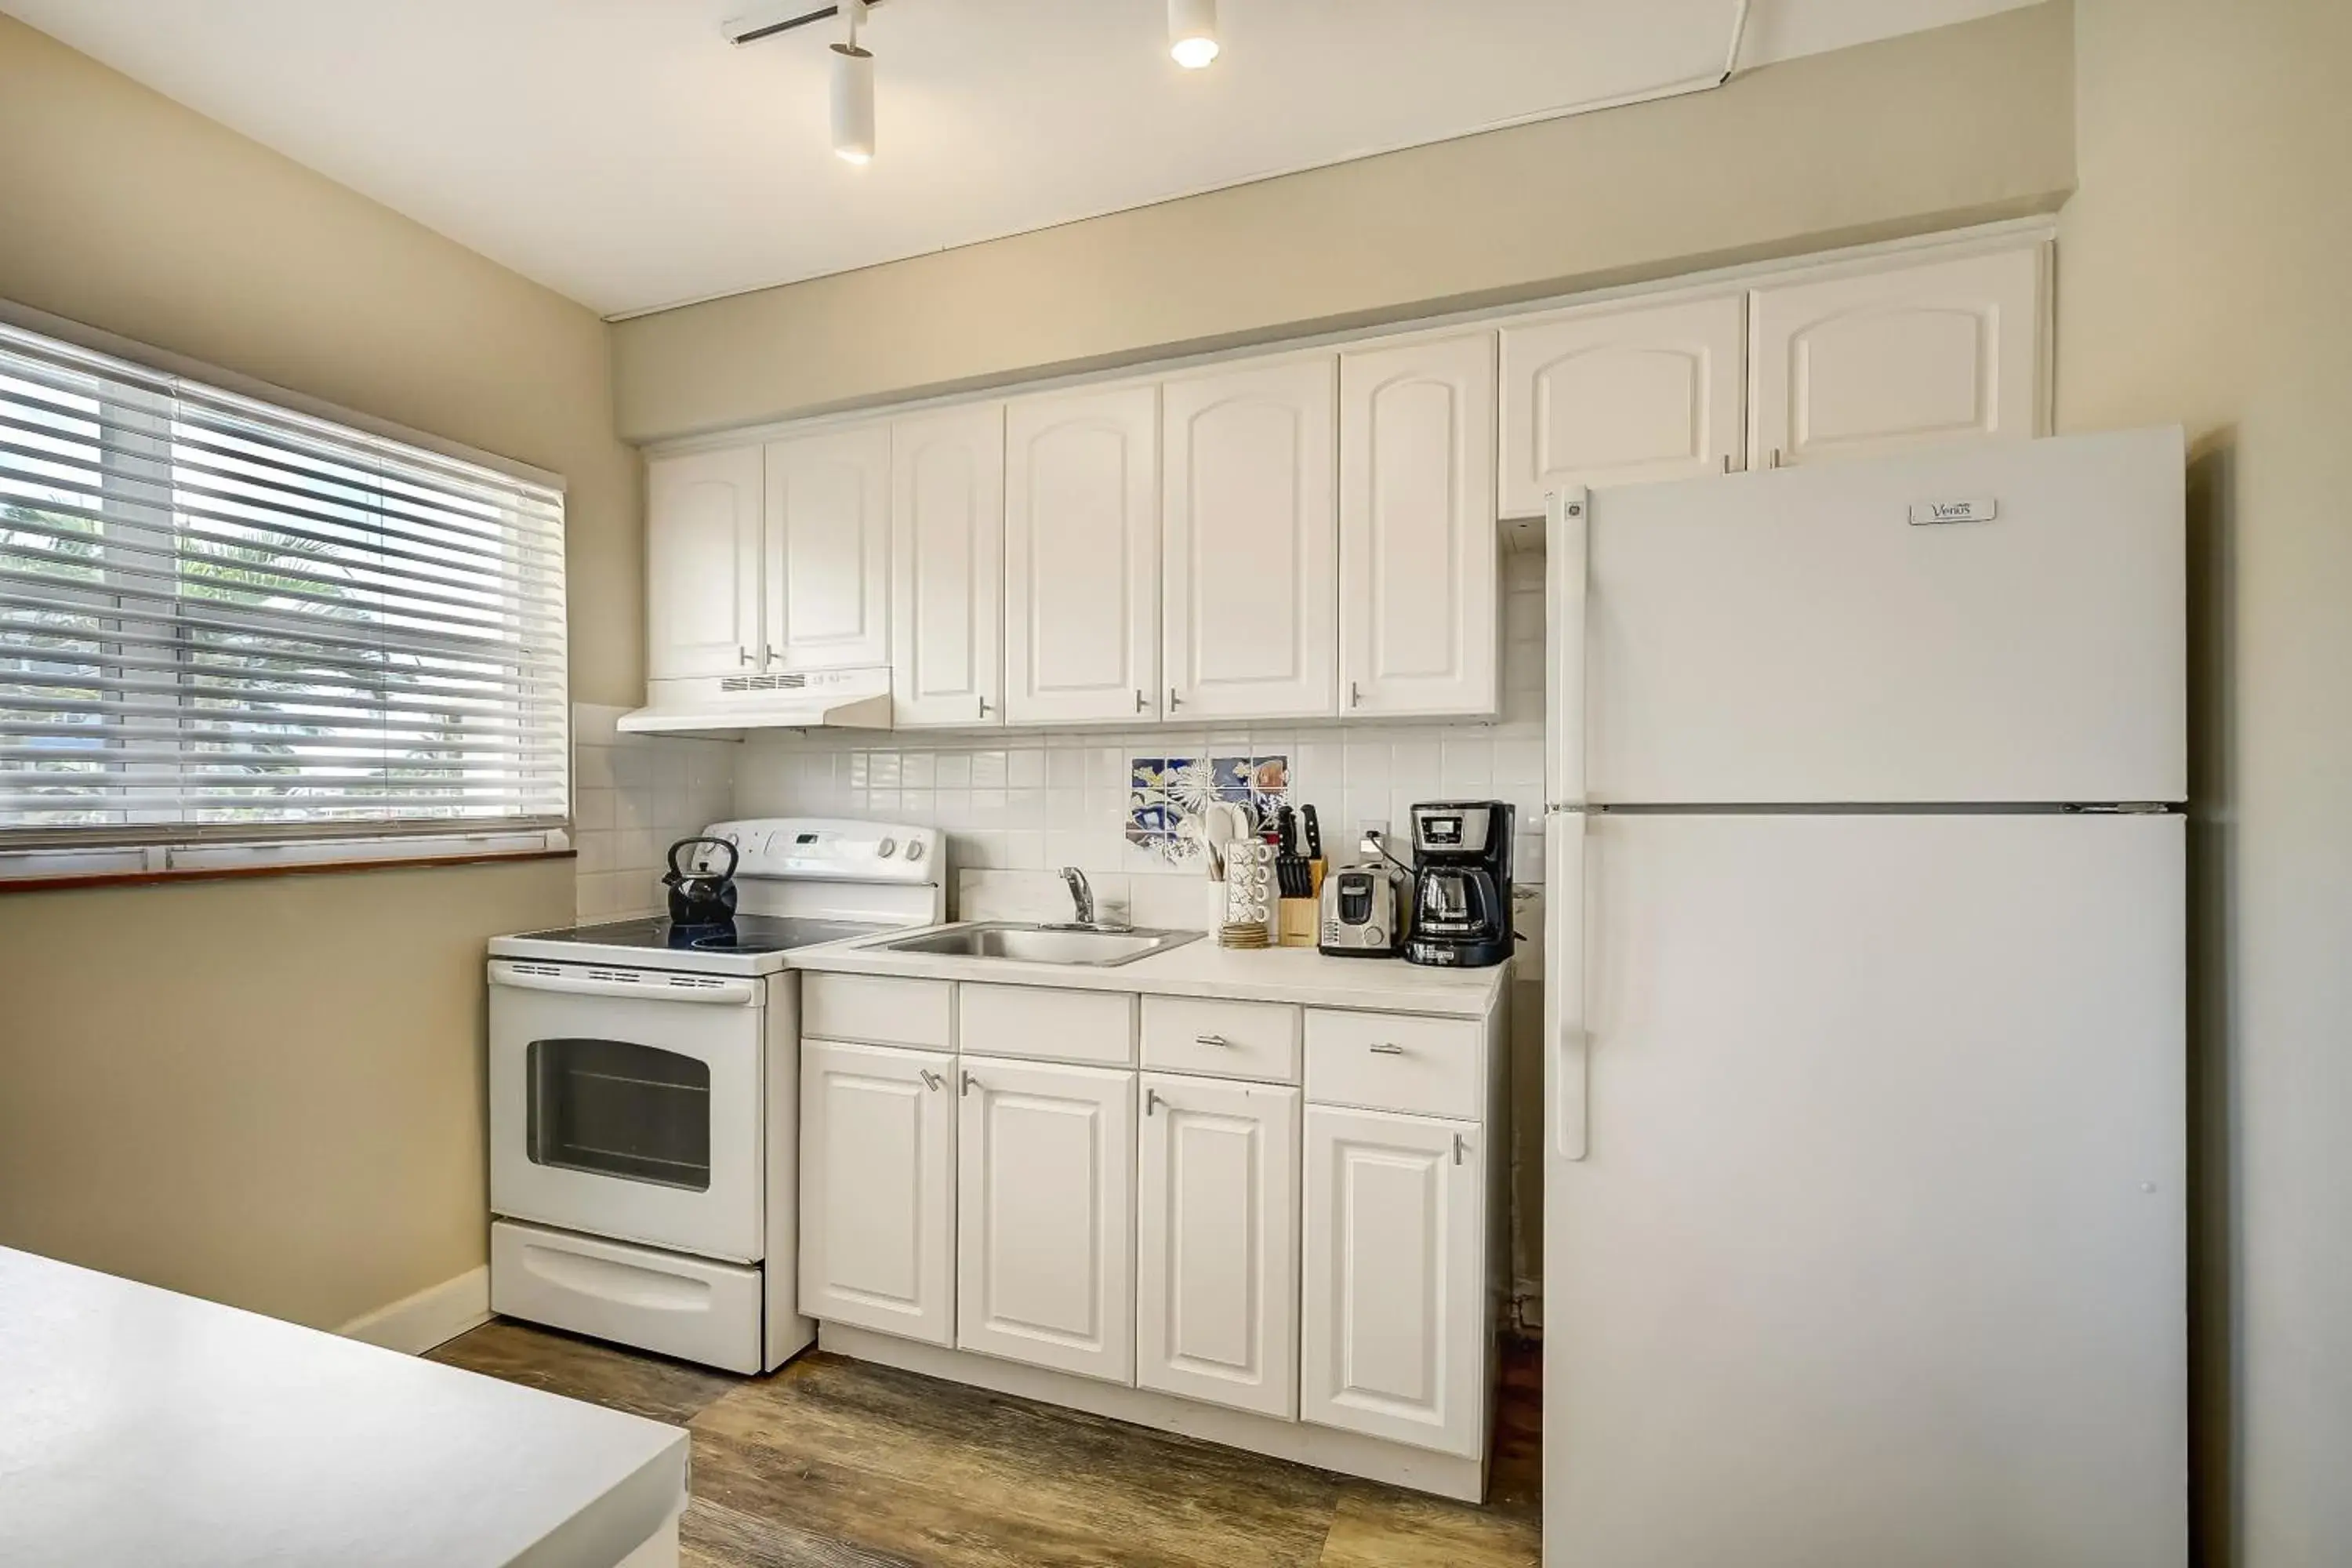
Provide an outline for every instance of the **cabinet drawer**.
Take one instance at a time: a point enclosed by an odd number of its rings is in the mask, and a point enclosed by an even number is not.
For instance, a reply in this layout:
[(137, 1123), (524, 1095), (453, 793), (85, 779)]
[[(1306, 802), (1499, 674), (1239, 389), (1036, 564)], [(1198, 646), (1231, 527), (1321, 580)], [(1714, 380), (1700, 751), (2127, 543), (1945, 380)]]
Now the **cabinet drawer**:
[(946, 1049), (953, 1049), (950, 982), (845, 974), (810, 974), (803, 976), (802, 1033), (805, 1037)]
[(1473, 1121), (1484, 1118), (1483, 1026), (1474, 1020), (1311, 1010), (1305, 1017), (1307, 1096), (1310, 1101)]
[(1300, 1009), (1294, 1005), (1146, 995), (1141, 1004), (1141, 1053), (1145, 1068), (1293, 1083), (1299, 1079)]
[(960, 997), (960, 1050), (970, 1053), (1124, 1066), (1134, 1066), (1137, 1000), (1133, 994), (965, 983)]

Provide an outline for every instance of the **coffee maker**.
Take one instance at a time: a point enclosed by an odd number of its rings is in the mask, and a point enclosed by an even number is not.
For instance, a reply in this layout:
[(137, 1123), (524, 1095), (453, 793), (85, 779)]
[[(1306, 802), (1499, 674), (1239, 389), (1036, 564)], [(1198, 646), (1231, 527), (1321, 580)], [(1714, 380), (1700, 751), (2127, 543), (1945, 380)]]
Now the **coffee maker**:
[(1452, 967), (1482, 967), (1501, 963), (1513, 955), (1511, 868), (1514, 807), (1501, 800), (1416, 804), (1411, 809), (1414, 866), (1412, 915), (1404, 957), (1412, 963)]

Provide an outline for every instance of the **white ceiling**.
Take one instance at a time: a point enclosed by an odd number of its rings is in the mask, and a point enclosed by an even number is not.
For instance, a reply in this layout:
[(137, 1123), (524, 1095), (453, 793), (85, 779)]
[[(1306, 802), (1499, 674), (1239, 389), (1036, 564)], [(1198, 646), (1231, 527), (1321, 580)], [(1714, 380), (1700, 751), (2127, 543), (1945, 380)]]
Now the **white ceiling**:
[[(866, 40), (877, 58), (877, 154), (870, 167), (852, 168), (829, 153), (824, 23), (739, 50), (721, 40), (718, 24), (753, 0), (3, 0), (0, 8), (202, 112), (604, 313), (616, 316), (846, 269), (1534, 118), (1720, 69), (1736, 0), (1223, 0), (1223, 57), (1206, 71), (1180, 70), (1166, 56), (1164, 0), (889, 0), (875, 9)], [(2032, 0), (1754, 0), (1742, 68), (2006, 10)]]

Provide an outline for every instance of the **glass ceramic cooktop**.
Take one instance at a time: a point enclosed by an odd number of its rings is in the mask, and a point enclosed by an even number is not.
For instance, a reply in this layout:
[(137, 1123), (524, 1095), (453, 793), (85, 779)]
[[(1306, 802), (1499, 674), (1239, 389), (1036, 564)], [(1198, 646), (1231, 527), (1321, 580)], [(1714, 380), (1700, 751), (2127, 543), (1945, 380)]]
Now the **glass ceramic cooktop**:
[(727, 925), (682, 927), (660, 917), (527, 933), (528, 940), (629, 949), (695, 951), (725, 953), (760, 953), (779, 952), (883, 931), (890, 928), (877, 924), (814, 919), (741, 915)]

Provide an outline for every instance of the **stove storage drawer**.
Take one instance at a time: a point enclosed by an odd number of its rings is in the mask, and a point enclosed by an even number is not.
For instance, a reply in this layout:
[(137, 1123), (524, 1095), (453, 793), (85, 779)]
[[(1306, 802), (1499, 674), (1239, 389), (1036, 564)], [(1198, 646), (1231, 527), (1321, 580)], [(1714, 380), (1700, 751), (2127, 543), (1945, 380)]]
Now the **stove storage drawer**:
[(945, 1050), (953, 1048), (952, 982), (853, 974), (806, 973), (802, 980), (802, 1036), (808, 1038)]
[(1472, 1121), (1482, 1120), (1486, 1110), (1483, 1026), (1475, 1020), (1312, 1009), (1306, 1014), (1306, 1092), (1309, 1102)]
[(732, 1265), (500, 1219), (490, 1226), (490, 1306), (498, 1313), (743, 1373), (758, 1374), (762, 1366), (762, 1272), (759, 1268)]

